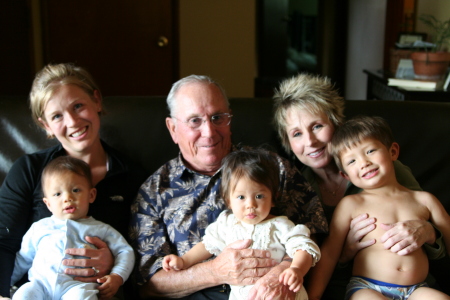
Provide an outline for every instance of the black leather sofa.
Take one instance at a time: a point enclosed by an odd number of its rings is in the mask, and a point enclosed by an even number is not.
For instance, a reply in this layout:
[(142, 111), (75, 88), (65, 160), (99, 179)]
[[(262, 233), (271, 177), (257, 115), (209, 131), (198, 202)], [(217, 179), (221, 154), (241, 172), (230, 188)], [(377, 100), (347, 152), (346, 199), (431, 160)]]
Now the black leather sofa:
[[(416, 178), (423, 188), (438, 197), (445, 207), (450, 213), (450, 103), (393, 101), (346, 101), (345, 114), (347, 118), (360, 114), (375, 115), (381, 116), (388, 120), (400, 145), (400, 160), (411, 168)], [(106, 97), (103, 102), (106, 113), (102, 118), (101, 136), (107, 142), (140, 163), (151, 173), (165, 162), (178, 154), (177, 146), (173, 143), (165, 125), (165, 119), (168, 114), (164, 97)], [(0, 184), (13, 161), (24, 154), (53, 145), (56, 142), (46, 139), (44, 132), (36, 127), (32, 121), (26, 97), (2, 97), (0, 101)], [(256, 146), (264, 144), (270, 145), (277, 151), (284, 155), (271, 123), (272, 111), (272, 100), (267, 98), (229, 99), (233, 115), (232, 124), (232, 142)], [(439, 267), (443, 268), (443, 272), (436, 276), (441, 282), (450, 283), (449, 266), (439, 262)]]
[[(360, 114), (379, 115), (388, 120), (400, 145), (400, 160), (411, 168), (417, 179), (424, 189), (431, 192), (440, 199), (448, 211), (450, 211), (450, 103), (387, 101), (346, 101), (345, 114), (347, 118)], [(107, 142), (140, 163), (151, 173), (178, 153), (178, 148), (172, 141), (165, 124), (165, 119), (168, 114), (164, 97), (109, 97), (104, 99), (104, 106), (106, 113), (102, 118), (101, 136)], [(55, 144), (55, 140), (48, 140), (43, 132), (32, 121), (26, 97), (0, 98), (0, 183), (2, 182), (11, 164), (20, 156)], [(233, 115), (231, 126), (233, 143), (241, 143), (255, 146), (263, 144), (271, 145), (274, 149), (284, 155), (271, 123), (272, 111), (272, 100), (267, 98), (247, 98), (245, 99), (229, 99)]]

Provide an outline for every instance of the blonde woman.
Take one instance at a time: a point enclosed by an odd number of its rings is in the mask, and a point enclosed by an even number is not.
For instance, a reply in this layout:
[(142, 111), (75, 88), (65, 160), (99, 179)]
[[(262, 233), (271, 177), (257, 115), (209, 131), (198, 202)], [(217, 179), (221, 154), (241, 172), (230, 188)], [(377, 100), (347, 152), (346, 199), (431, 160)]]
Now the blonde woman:
[[(344, 196), (358, 193), (362, 190), (340, 176), (339, 171), (329, 151), (329, 146), (335, 130), (344, 120), (344, 101), (328, 78), (307, 74), (300, 74), (282, 81), (274, 96), (274, 123), (285, 150), (295, 155), (295, 162), (302, 174), (311, 185), (321, 200), (329, 224), (335, 207)], [(345, 287), (351, 275), (351, 268), (342, 267), (351, 261), (358, 251), (374, 244), (376, 240), (372, 239), (361, 241), (365, 235), (375, 229), (375, 218), (369, 218), (367, 214), (361, 214), (352, 220), (349, 233), (339, 261), (341, 266), (336, 268), (327, 290), (324, 295), (324, 299), (343, 299), (345, 292)], [(433, 244), (436, 240), (436, 234), (432, 225), (428, 222), (420, 220), (411, 220), (388, 225), (381, 225), (386, 231), (381, 240), (386, 248), (400, 255), (405, 255), (412, 252), (425, 244)], [(417, 190), (421, 189), (408, 167), (396, 161), (394, 165), (397, 178), (399, 183), (412, 190)]]
[[(33, 222), (51, 215), (42, 198), (41, 173), (45, 166), (53, 159), (59, 156), (68, 155), (85, 161), (90, 167), (95, 187), (98, 191), (95, 201), (89, 209), (89, 214), (98, 220), (110, 224), (124, 236), (126, 236), (131, 202), (134, 198), (140, 185), (146, 177), (145, 172), (131, 163), (123, 156), (100, 139), (100, 115), (103, 109), (102, 96), (100, 90), (89, 73), (84, 69), (71, 64), (46, 65), (35, 77), (30, 94), (30, 106), (34, 120), (47, 134), (49, 138), (57, 138), (59, 145), (19, 158), (13, 165), (0, 189), (0, 228), (4, 229), (0, 236), (0, 296), (9, 296), (10, 282), (14, 264), (14, 257), (19, 248), (23, 236)], [(92, 282), (109, 273), (113, 265), (113, 258), (106, 244), (96, 237), (87, 237), (86, 241), (99, 249), (69, 249), (67, 254), (88, 257), (84, 259), (68, 259), (63, 261), (63, 265), (82, 267), (80, 268), (67, 268), (66, 273), (72, 275), (78, 280)]]

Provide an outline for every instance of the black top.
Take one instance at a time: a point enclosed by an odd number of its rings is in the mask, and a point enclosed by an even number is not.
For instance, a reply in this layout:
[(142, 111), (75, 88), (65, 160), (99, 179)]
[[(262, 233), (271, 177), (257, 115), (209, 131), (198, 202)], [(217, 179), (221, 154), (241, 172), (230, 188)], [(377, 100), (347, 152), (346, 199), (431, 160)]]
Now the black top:
[[(0, 295), (9, 297), (10, 282), (16, 253), (20, 248), (22, 238), (33, 222), (37, 221), (52, 214), (44, 203), (41, 185), (41, 174), (45, 166), (53, 159), (59, 156), (67, 155), (61, 144), (32, 154), (26, 155), (18, 159), (11, 168), (0, 189)], [(146, 171), (134, 164), (114, 149), (102, 142), (103, 147), (108, 155), (109, 168), (105, 177), (96, 185), (97, 193), (96, 200), (90, 206), (89, 215), (100, 221), (110, 224), (128, 240), (128, 228), (130, 217), (130, 206), (135, 197), (140, 186), (149, 175)]]

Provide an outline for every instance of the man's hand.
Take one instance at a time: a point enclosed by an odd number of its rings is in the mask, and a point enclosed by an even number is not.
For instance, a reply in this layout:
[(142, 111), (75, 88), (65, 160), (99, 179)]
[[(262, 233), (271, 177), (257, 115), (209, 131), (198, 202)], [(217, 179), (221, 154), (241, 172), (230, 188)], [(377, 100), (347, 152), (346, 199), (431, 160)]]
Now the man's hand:
[(250, 291), (247, 299), (261, 300), (265, 299), (276, 300), (294, 300), (296, 295), (294, 292), (289, 290), (289, 286), (283, 284), (279, 282), (279, 277), (282, 272), (290, 266), (290, 262), (283, 262), (271, 269), (272, 270), (256, 282)]
[[(66, 254), (89, 257), (86, 259), (67, 259), (63, 260), (63, 265), (81, 267), (83, 268), (66, 268), (65, 273), (71, 275), (75, 275), (75, 280), (86, 282), (97, 282), (98, 279), (110, 273), (114, 263), (114, 258), (106, 243), (96, 237), (86, 237), (86, 241), (96, 246), (99, 249), (74, 248), (66, 249)], [(98, 273), (95, 271), (98, 270)]]
[(372, 231), (376, 228), (375, 222), (376, 222), (375, 218), (369, 218), (367, 214), (362, 214), (351, 220), (350, 229), (347, 235), (346, 241), (339, 260), (340, 263), (346, 263), (352, 260), (355, 256), (358, 251), (374, 244), (375, 243), (375, 239), (368, 240), (361, 242), (365, 235)]
[(400, 222), (392, 224), (380, 224), (379, 226), (387, 231), (383, 235), (380, 240), (384, 244), (384, 248), (400, 255), (406, 255), (422, 247), (425, 243), (432, 244), (436, 241), (436, 234), (433, 227), (429, 222), (422, 220), (410, 220), (408, 221)]
[(247, 249), (251, 244), (252, 240), (239, 240), (227, 246), (221, 254), (211, 261), (211, 269), (210, 267), (211, 276), (216, 276), (218, 284), (224, 283), (234, 285), (252, 285), (260, 278), (269, 272), (272, 267), (278, 263), (270, 258), (270, 252), (265, 250)]

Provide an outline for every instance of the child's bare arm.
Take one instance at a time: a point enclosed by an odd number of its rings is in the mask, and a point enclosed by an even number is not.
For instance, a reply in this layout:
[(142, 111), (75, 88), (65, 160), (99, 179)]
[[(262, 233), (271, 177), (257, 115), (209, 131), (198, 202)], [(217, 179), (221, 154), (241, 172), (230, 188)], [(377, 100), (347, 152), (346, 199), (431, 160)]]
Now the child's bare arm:
[(207, 259), (213, 255), (206, 250), (205, 246), (204, 246), (203, 242), (200, 242), (197, 244), (181, 257), (174, 255), (169, 255), (163, 258), (163, 269), (166, 271), (173, 270), (177, 271), (178, 270), (187, 269), (193, 265), (203, 261)]
[(111, 299), (117, 292), (119, 288), (123, 283), (123, 280), (121, 276), (117, 274), (113, 273), (110, 274), (97, 279), (97, 282), (101, 284), (98, 288), (99, 292), (99, 299)]
[(352, 217), (351, 213), (355, 205), (353, 204), (352, 195), (342, 199), (336, 208), (329, 229), (329, 236), (324, 241), (321, 247), (321, 260), (311, 269), (308, 281), (308, 287), (306, 288), (310, 300), (320, 299), (330, 279), (334, 269), (338, 261), (347, 235)]
[(289, 290), (294, 292), (298, 292), (302, 286), (304, 277), (311, 267), (313, 259), (311, 255), (306, 251), (302, 250), (298, 250), (295, 254), (292, 262), (289, 268), (285, 270), (280, 274), (279, 278), (279, 282), (289, 286)]

